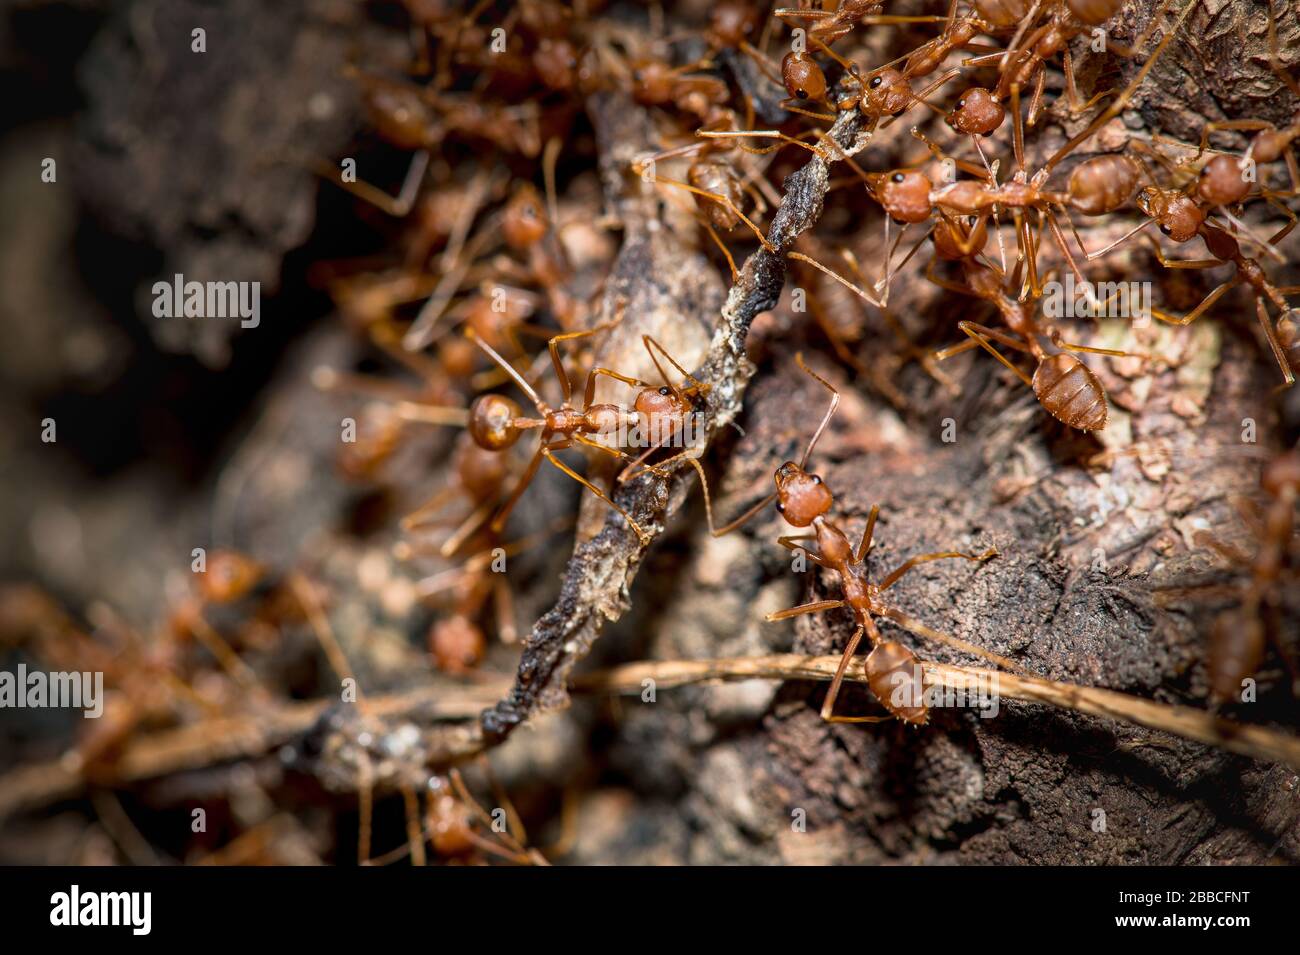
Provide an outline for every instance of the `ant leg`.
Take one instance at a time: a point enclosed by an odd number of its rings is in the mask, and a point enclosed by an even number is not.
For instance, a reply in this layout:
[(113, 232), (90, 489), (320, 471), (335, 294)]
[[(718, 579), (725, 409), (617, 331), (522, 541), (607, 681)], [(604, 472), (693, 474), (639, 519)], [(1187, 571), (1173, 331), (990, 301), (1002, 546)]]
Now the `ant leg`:
[(448, 558), (454, 555), (471, 535), (480, 528), (487, 519), (492, 516), (493, 502), (489, 501), (479, 506), (461, 523), (443, 543), (439, 549), (441, 555)]
[[(1152, 224), (1155, 220), (1147, 218), (1136, 227), (1103, 248), (1094, 252), (1088, 252), (1081, 239), (1078, 238), (1080, 248), (1084, 253), (1087, 260), (1092, 261), (1105, 256), (1120, 245), (1132, 238)], [(1071, 219), (1072, 229), (1073, 224)]]
[(440, 511), (457, 493), (459, 488), (452, 486), (448, 486), (439, 490), (409, 513), (401, 518), (400, 525), (404, 531), (409, 531), (424, 524), (427, 517)]
[(775, 249), (756, 225), (725, 195), (704, 190), (681, 181), (656, 176), (654, 180), (656, 184), (675, 186), (715, 202), (727, 209), (748, 227), (755, 235), (764, 249), (769, 252), (775, 253)]
[(494, 596), (495, 614), (498, 636), (502, 643), (513, 644), (518, 641), (518, 633), (514, 608), (514, 603), (508, 579), (503, 575), (496, 575), (497, 579), (494, 585)]
[(621, 382), (632, 388), (642, 388), (649, 387), (648, 383), (636, 378), (625, 376), (619, 373), (603, 367), (597, 367), (590, 370), (584, 393), (584, 407), (590, 407), (594, 401), (597, 376), (604, 376)]
[[(728, 130), (726, 131), (700, 131), (695, 134), (701, 138), (714, 139), (735, 139), (754, 138), (777, 139), (780, 143), (796, 145), (815, 154), (824, 160), (829, 162), (830, 158), (817, 147), (785, 134), (777, 130)], [(775, 149), (755, 150), (755, 154), (765, 154)]]
[(1027, 120), (1027, 126), (1031, 128), (1035, 126), (1041, 116), (1046, 74), (1046, 65), (1041, 63), (1038, 69), (1033, 93), (1030, 99)]
[(795, 252), (788, 252), (787, 257), (807, 263), (825, 274), (876, 307), (883, 308), (883, 303), (873, 297), (866, 291), (816, 260), (801, 253)]
[(861, 541), (855, 558), (858, 563), (862, 562), (870, 552), (874, 530), (879, 511), (879, 505), (873, 505), (870, 511)]
[[(615, 502), (595, 485), (563, 463), (553, 452), (551, 447), (543, 445), (539, 451), (551, 464), (581, 484), (616, 511), (620, 513), (637, 536), (643, 546), (649, 544), (651, 538), (622, 507)], [(553, 450), (563, 450), (568, 444), (558, 446)]]
[(425, 837), (420, 816), (418, 795), (409, 783), (401, 782), (397, 786), (403, 798), (409, 854), (412, 867), (422, 867), (426, 865), (425, 846)]
[(548, 340), (548, 347), (554, 367), (562, 389), (563, 402), (567, 407), (572, 395), (572, 384), (566, 371), (559, 353), (559, 343), (588, 337), (615, 327), (620, 320), (601, 324), (585, 330), (564, 333), (553, 336)]
[(507, 518), (535, 475), (544, 457), (545, 446), (543, 443), (538, 449), (529, 463), (522, 477), (510, 497), (493, 518), (490, 526), (493, 531), (499, 532), (504, 529)]
[(1261, 193), (1269, 204), (1283, 213), (1288, 219), (1288, 223), (1268, 239), (1268, 244), (1275, 246), (1294, 230), (1300, 221), (1292, 211), (1284, 204), (1277, 201), (1270, 192)]
[[(972, 175), (991, 182), (992, 178), (987, 170), (967, 161), (948, 156), (941, 147), (917, 128), (913, 127), (910, 132), (912, 136), (920, 141), (928, 148), (935, 160), (942, 162), (951, 161), (955, 167)], [(972, 140), (976, 139), (972, 135)]]
[(821, 556), (812, 552), (802, 545), (799, 541), (815, 539), (815, 535), (809, 534), (802, 535), (783, 535), (776, 540), (778, 544), (793, 552), (802, 551), (808, 559), (822, 567), (827, 566)]
[(999, 555), (995, 549), (991, 549), (979, 555), (962, 552), (938, 552), (914, 556), (906, 561), (884, 578), (879, 586), (882, 592), (892, 586), (909, 571), (920, 564), (942, 559), (959, 558), (974, 562), (983, 562)]
[(1025, 668), (1007, 658), (951, 635), (933, 629), (923, 624), (906, 614), (895, 610), (889, 609), (884, 612), (884, 616), (910, 632), (937, 642), (986, 659), (1014, 672), (1025, 673)]
[[(958, 326), (961, 331), (971, 337), (975, 343), (987, 351), (1008, 368), (1028, 387), (1033, 388), (1031, 379), (1014, 365), (991, 344), (989, 339), (996, 340), (1005, 346), (1032, 353), (1025, 344), (992, 329), (967, 321), (961, 321)], [(936, 354), (937, 361), (955, 354), (954, 350), (950, 349)]]
[(693, 155), (707, 148), (708, 144), (703, 142), (695, 141), (645, 156), (631, 163), (631, 168), (636, 175), (643, 176), (648, 168), (658, 162)]
[(1210, 308), (1227, 292), (1241, 283), (1240, 278), (1234, 278), (1222, 284), (1210, 292), (1197, 307), (1183, 317), (1152, 307), (1152, 315), (1162, 321), (1177, 325), (1186, 325), (1196, 320)]
[[(963, 71), (959, 68), (953, 68), (942, 75), (920, 91), (911, 95), (912, 105), (922, 104), (941, 117), (946, 115), (946, 112), (928, 101), (927, 97), (956, 77), (962, 75)], [(900, 113), (891, 117), (883, 123), (881, 128), (885, 128), (903, 114)]]
[(794, 617), (823, 611), (838, 608), (846, 605), (843, 600), (823, 600), (809, 603), (767, 614), (765, 618), (768, 622), (774, 622)]
[(413, 208), (430, 161), (430, 153), (422, 148), (414, 154), (398, 194), (391, 196), (375, 186), (360, 181), (350, 182), (337, 180), (337, 170), (325, 163), (312, 163), (315, 171), (325, 179), (336, 182), (342, 188), (395, 218), (405, 218)]
[[(1178, 32), (1185, 20), (1201, 0), (1188, 0), (1174, 24), (1167, 32), (1130, 83), (1086, 128), (1065, 143), (1043, 165), (1038, 174), (1044, 176), (1076, 148), (1122, 112), (1138, 89), (1142, 85), (1169, 43)], [(1138, 39), (1144, 44), (1147, 37), (1162, 17), (1172, 0), (1163, 0), (1160, 8), (1154, 16), (1146, 32)]]
[(366, 866), (370, 865), (371, 845), (371, 832), (373, 813), (373, 767), (368, 753), (362, 747), (358, 753), (357, 779), (358, 801), (358, 840), (357, 857), (359, 866)]
[[(864, 626), (858, 625), (844, 650), (841, 659), (826, 695), (820, 713), (822, 719), (826, 722), (837, 723), (884, 722), (893, 717), (864, 717), (833, 716), (833, 709), (840, 690), (847, 667), (858, 647), (864, 634)], [(873, 646), (879, 637), (873, 623)]]
[(1215, 131), (1232, 131), (1265, 130), (1276, 131), (1275, 124), (1264, 120), (1242, 119), (1240, 120), (1216, 121), (1208, 122), (1204, 125), (1199, 147), (1194, 155), (1179, 162), (1184, 165), (1197, 161), (1209, 149), (1209, 138)]
[(721, 251), (727, 262), (733, 284), (738, 281), (739, 273), (733, 256), (711, 223), (697, 211), (695, 215), (696, 220), (701, 224), (716, 246)]
[(1050, 207), (1046, 207), (1043, 211), (1047, 224), (1068, 265), (1082, 288), (1086, 290), (1090, 304), (1095, 305), (1096, 301), (1091, 288), (1091, 283), (1086, 281), (1068, 247), (1067, 242)]
[(1263, 298), (1256, 296), (1255, 302), (1258, 319), (1271, 350), (1282, 371), (1285, 381), (1284, 387), (1291, 387), (1295, 382), (1295, 377), (1292, 371), (1285, 351), (1280, 344), (1275, 331), (1270, 322)]

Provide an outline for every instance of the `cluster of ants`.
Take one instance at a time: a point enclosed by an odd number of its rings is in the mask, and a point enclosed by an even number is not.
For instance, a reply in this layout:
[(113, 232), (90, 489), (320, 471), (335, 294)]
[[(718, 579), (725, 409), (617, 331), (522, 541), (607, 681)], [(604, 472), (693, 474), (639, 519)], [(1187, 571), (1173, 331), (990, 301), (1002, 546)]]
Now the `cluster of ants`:
[[(737, 244), (776, 252), (759, 223), (781, 203), (777, 173), (813, 155), (849, 171), (835, 190), (852, 190), (883, 212), (883, 266), (874, 280), (845, 249), (845, 274), (805, 251), (783, 252), (789, 268), (814, 290), (811, 314), (840, 361), (866, 372), (830, 289), (848, 292), (888, 316), (889, 293), (908, 261), (928, 250), (923, 280), (991, 308), (992, 320), (954, 322), (963, 342), (929, 354), (905, 341), (930, 375), (951, 388), (938, 365), (965, 350), (983, 349), (1024, 382), (1057, 428), (1100, 432), (1110, 417), (1107, 391), (1081, 355), (1157, 358), (1067, 341), (1043, 313), (1045, 248), (1088, 289), (1084, 268), (1144, 236), (1168, 270), (1230, 268), (1232, 274), (1183, 315), (1155, 306), (1151, 316), (1172, 326), (1195, 323), (1238, 286), (1252, 295), (1262, 335), (1288, 387), (1300, 365), (1300, 331), (1287, 300), (1300, 286), (1277, 285), (1266, 266), (1297, 222), (1288, 204), (1300, 189), (1300, 171), (1291, 147), (1300, 129), (1253, 118), (1206, 123), (1196, 145), (1129, 137), (1121, 148), (1079, 156), (1127, 108), (1201, 0), (957, 0), (927, 15), (889, 15), (882, 0), (777, 7), (741, 0), (711, 2), (698, 29), (671, 36), (658, 2), (629, 20), (606, 14), (602, 0), (455, 3), (403, 0), (412, 46), (406, 77), (350, 66), (374, 134), (411, 160), (405, 178), (392, 193), (369, 181), (338, 183), (389, 217), (399, 253), (383, 263), (335, 263), (318, 271), (350, 328), (404, 376), (321, 367), (313, 379), (321, 390), (364, 402), (337, 464), (355, 482), (377, 482), (414, 429), (457, 427), (448, 483), (404, 516), (402, 554), (460, 562), (417, 585), (418, 596), (437, 611), (427, 637), (430, 661), (447, 674), (471, 674), (487, 653), (487, 626), (506, 643), (518, 640), (513, 599), (493, 559), (523, 552), (570, 522), (511, 540), (507, 522), (543, 465), (550, 464), (617, 513), (642, 546), (653, 535), (615, 500), (620, 485), (689, 465), (700, 477), (711, 534), (728, 534), (771, 505), (801, 533), (777, 540), (837, 577), (841, 595), (769, 614), (769, 621), (847, 607), (856, 623), (820, 711), (828, 722), (929, 721), (916, 654), (881, 630), (880, 620), (1019, 670), (1015, 663), (931, 629), (892, 605), (888, 592), (911, 568), (940, 559), (986, 562), (996, 554), (944, 551), (913, 556), (878, 579), (869, 570), (878, 507), (872, 507), (856, 547), (828, 484), (808, 463), (841, 397), (799, 354), (797, 365), (829, 393), (829, 406), (799, 459), (776, 468), (774, 492), (722, 527), (715, 524), (700, 447), (679, 440), (715, 386), (650, 334), (638, 337), (657, 381), (599, 363), (597, 344), (628, 317), (626, 300), (603, 316), (597, 303), (613, 256), (596, 177), (570, 173), (564, 196), (559, 185), (565, 151), (582, 149), (582, 112), (593, 96), (616, 96), (651, 116), (664, 141), (625, 163), (623, 188), (650, 190), (687, 222), (735, 281)], [(1212, 695), (1226, 703), (1263, 664), (1270, 644), (1289, 662), (1276, 620), (1285, 586), (1295, 578), (1300, 449), (1269, 462), (1261, 480), (1268, 508), (1249, 519), (1259, 541), (1254, 555), (1214, 545), (1246, 570), (1236, 606), (1216, 627), (1206, 657)], [(338, 673), (348, 673), (313, 589), (301, 579), (270, 582), (252, 559), (229, 552), (215, 561), (200, 595), (184, 600), (170, 624), (175, 635), (201, 644), (219, 667), (200, 706), (221, 709), (222, 687), (256, 680), (240, 656), (267, 629), (309, 622)], [(78, 757), (93, 768), (139, 724), (171, 719), (194, 683), (184, 655), (136, 659), (138, 640), (125, 634), (127, 652), (101, 668), (122, 676), (123, 717), (83, 746)], [(493, 840), (459, 777), (433, 786), (419, 840), (444, 858), (538, 861), (516, 836)], [(851, 157), (828, 135), (828, 125), (854, 114), (872, 138), (916, 111), (937, 114), (953, 134), (946, 146), (912, 127), (917, 163), (873, 170), (871, 146)], [(1074, 70), (1079, 44), (1103, 35), (1128, 4), (1150, 14), (1146, 28), (1127, 47), (1106, 38), (1105, 51), (1137, 65), (1129, 83), (1082, 98)], [(836, 713), (842, 680), (864, 639), (866, 681), (883, 714)], [(1138, 216), (1136, 225), (1101, 249), (1088, 250), (1073, 217)], [(863, 63), (872, 37), (896, 29), (934, 34), (889, 63)], [(205, 609), (240, 602), (249, 609), (234, 646), (206, 621)], [(1085, 124), (1053, 149), (1031, 136), (1049, 113)], [(1271, 3), (1268, 12), (1270, 67), (1286, 90), (1300, 99), (1300, 84), (1282, 67)], [(1206, 258), (1170, 259), (1149, 227), (1177, 245), (1202, 240)], [(560, 457), (573, 449), (615, 466), (607, 481)], [(46, 643), (52, 657), (87, 641), (69, 621)], [(655, 439), (622, 447), (615, 438), (635, 428)], [(1263, 215), (1277, 223), (1271, 235), (1256, 234)], [(1048, 83), (1059, 76), (1063, 90), (1053, 103)], [(825, 244), (810, 234), (801, 247), (815, 252)]]
[[(581, 267), (556, 193), (557, 159), (579, 103), (612, 90), (644, 109), (681, 141), (631, 160), (627, 170), (670, 201), (689, 195), (687, 212), (738, 277), (729, 243), (751, 239), (771, 253), (760, 218), (781, 200), (770, 182), (775, 154), (814, 154), (852, 170), (849, 182), (883, 211), (885, 266), (873, 283), (846, 250), (847, 275), (800, 251), (785, 253), (791, 266), (824, 278), (884, 311), (901, 266), (928, 245), (925, 281), (991, 306), (998, 323), (956, 322), (966, 342), (920, 357), (938, 379), (937, 363), (975, 347), (989, 352), (1029, 387), (1045, 412), (1068, 428), (1090, 433), (1106, 428), (1107, 391), (1080, 355), (1157, 358), (1069, 342), (1043, 315), (1045, 232), (1061, 263), (1090, 291), (1083, 268), (1135, 239), (1153, 223), (1174, 244), (1202, 240), (1208, 258), (1173, 259), (1147, 234), (1160, 265), (1172, 269), (1232, 268), (1232, 275), (1183, 316), (1156, 306), (1150, 314), (1172, 326), (1193, 323), (1238, 285), (1254, 295), (1261, 331), (1289, 386), (1300, 363), (1300, 332), (1286, 298), (1300, 288), (1276, 285), (1264, 265), (1297, 222), (1289, 207), (1300, 181), (1291, 145), (1300, 128), (1251, 119), (1205, 123), (1200, 142), (1173, 159), (1167, 143), (1131, 137), (1125, 147), (1077, 160), (1059, 186), (1053, 174), (1127, 107), (1200, 0), (1161, 0), (1131, 45), (1105, 40), (1106, 51), (1140, 65), (1128, 85), (1081, 98), (1071, 46), (1103, 34), (1126, 0), (955, 0), (933, 15), (889, 15), (878, 0), (774, 8), (733, 0), (711, 4), (699, 32), (665, 37), (658, 5), (651, 8), (651, 36), (584, 8), (527, 0), (497, 23), (487, 0), (462, 14), (424, 3), (408, 3), (427, 72), (423, 80), (398, 80), (356, 71), (375, 130), (397, 148), (416, 150), (410, 174), (395, 200), (366, 185), (348, 187), (415, 224), (401, 268), (334, 283), (338, 304), (378, 346), (421, 376), (417, 387), (321, 369), (320, 386), (372, 396), (367, 439), (344, 450), (349, 473), (373, 476), (412, 425), (462, 423), (452, 482), (405, 520), (418, 529), (459, 497), (465, 514), (437, 548), (448, 559), (477, 544), (462, 569), (426, 587), (458, 594), (429, 636), (433, 661), (452, 673), (476, 666), (487, 644), (477, 620), (494, 592), (501, 635), (515, 639), (506, 587), (485, 561), (492, 548), (528, 545), (503, 540), (507, 519), (543, 463), (552, 464), (617, 512), (644, 545), (650, 536), (601, 485), (558, 457), (572, 447), (622, 461), (615, 485), (683, 461), (699, 472), (712, 533), (733, 531), (774, 499), (785, 521), (810, 533), (780, 539), (838, 575), (844, 596), (773, 614), (771, 620), (847, 605), (858, 623), (822, 709), (827, 720), (858, 720), (833, 713), (841, 679), (862, 638), (872, 647), (865, 663), (876, 695), (892, 717), (924, 724), (926, 708), (891, 705), (884, 689), (916, 670), (912, 651), (882, 635), (872, 618), (883, 617), (930, 638), (937, 635), (887, 604), (884, 594), (909, 568), (941, 558), (988, 559), (994, 555), (942, 552), (914, 557), (875, 584), (867, 573), (875, 509), (856, 549), (832, 511), (832, 492), (806, 465), (840, 395), (800, 359), (799, 366), (832, 391), (831, 406), (800, 462), (780, 466), (773, 494), (724, 527), (716, 527), (698, 447), (665, 456), (670, 439), (641, 448), (617, 447), (608, 438), (638, 422), (671, 439), (700, 411), (709, 389), (649, 335), (642, 338), (660, 380), (645, 381), (562, 350), (588, 344), (623, 320), (602, 321), (581, 293)], [(1262, 483), (1275, 508), (1259, 528), (1262, 545), (1244, 601), (1244, 616), (1263, 621), (1289, 562), (1299, 459), (1295, 451), (1270, 464)], [(957, 145), (946, 149), (913, 126), (923, 157), (914, 165), (871, 172), (829, 138), (825, 125), (854, 112), (872, 136), (919, 108), (942, 116)], [(431, 151), (459, 138), (542, 163), (541, 184), (520, 177), (509, 186), (486, 173), (425, 187)], [(1267, 626), (1220, 627), (1208, 658), (1215, 695), (1228, 700), (1264, 659)], [(1088, 121), (1034, 169), (1027, 164), (1031, 133), (1049, 110), (1048, 78), (1058, 70), (1065, 81), (1056, 112)], [(937, 34), (892, 61), (868, 67), (844, 49), (872, 32), (930, 24)], [(1142, 221), (1103, 249), (1088, 251), (1073, 216), (1096, 220), (1131, 209)], [(825, 306), (812, 311), (840, 357), (862, 370)], [(1281, 66), (1272, 7), (1267, 10), (1271, 70), (1298, 97), (1300, 84)], [(1244, 220), (1256, 206), (1282, 216), (1280, 228), (1263, 238)], [(521, 473), (507, 464), (509, 450), (534, 430), (539, 436)], [(595, 400), (602, 377), (631, 388), (623, 403)], [(496, 390), (470, 395), (498, 382), (517, 387), (536, 413)], [(550, 356), (560, 400), (548, 399), (540, 379)], [(1250, 133), (1239, 152), (1218, 149), (1216, 136)], [(546, 341), (540, 370), (523, 341), (527, 336)], [(992, 156), (1009, 126), (1010, 170)], [(588, 368), (579, 402), (569, 372), (575, 362)], [(934, 101), (955, 80), (962, 88), (944, 108)], [(904, 233), (918, 226), (924, 234), (899, 257)], [(660, 174), (674, 163), (687, 164), (680, 179)], [(1290, 187), (1269, 185), (1283, 163)], [(1026, 372), (1004, 350), (1029, 357)], [(452, 93), (458, 75), (474, 92)], [(421, 304), (413, 318), (401, 312), (410, 300)], [(780, 120), (756, 129), (758, 113)]]

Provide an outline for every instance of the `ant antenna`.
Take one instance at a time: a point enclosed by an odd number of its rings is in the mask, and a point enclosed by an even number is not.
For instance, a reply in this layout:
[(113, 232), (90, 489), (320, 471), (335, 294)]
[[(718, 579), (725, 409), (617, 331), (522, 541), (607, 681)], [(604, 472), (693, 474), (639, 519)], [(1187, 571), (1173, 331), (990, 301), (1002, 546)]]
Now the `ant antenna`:
[(548, 408), (535, 390), (521, 374), (489, 345), (480, 338), (472, 327), (467, 326), (464, 333), (469, 338), (502, 368), (530, 399), (542, 414), (546, 414)]
[(837, 389), (805, 364), (801, 351), (796, 356), (796, 362), (798, 366), (828, 389), (832, 395), (830, 404), (821, 422), (812, 437), (804, 453), (800, 463), (801, 470), (805, 467), (815, 446), (828, 425), (836, 410), (840, 399), (840, 395)]

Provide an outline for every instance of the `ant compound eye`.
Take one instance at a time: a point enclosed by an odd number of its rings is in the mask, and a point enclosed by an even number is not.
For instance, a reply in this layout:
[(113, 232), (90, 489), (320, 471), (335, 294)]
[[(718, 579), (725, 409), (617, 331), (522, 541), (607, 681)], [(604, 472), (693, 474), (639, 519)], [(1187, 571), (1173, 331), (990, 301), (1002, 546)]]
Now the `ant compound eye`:
[(671, 393), (671, 389), (665, 386), (660, 388), (657, 392), (662, 396), (669, 396)]
[(785, 506), (783, 502), (778, 502), (776, 505), (776, 510), (780, 513), (785, 513)]
[(814, 484), (821, 484), (822, 480), (821, 475), (812, 475), (812, 480)]
[(906, 177), (901, 173), (894, 173), (891, 179), (894, 183), (902, 183)]
[(878, 75), (878, 76), (873, 77), (869, 84), (872, 89), (876, 89), (881, 85), (882, 81), (882, 77)]
[(966, 106), (966, 101), (967, 100), (963, 99), (958, 101), (957, 105), (957, 109), (960, 110), (964, 109)]
[(1170, 235), (1172, 231), (1171, 227), (1167, 224), (1161, 224), (1159, 228), (1162, 233), (1166, 235)]
[(801, 88), (797, 89), (795, 94), (797, 98), (803, 100), (808, 98), (808, 94), (806, 90)]

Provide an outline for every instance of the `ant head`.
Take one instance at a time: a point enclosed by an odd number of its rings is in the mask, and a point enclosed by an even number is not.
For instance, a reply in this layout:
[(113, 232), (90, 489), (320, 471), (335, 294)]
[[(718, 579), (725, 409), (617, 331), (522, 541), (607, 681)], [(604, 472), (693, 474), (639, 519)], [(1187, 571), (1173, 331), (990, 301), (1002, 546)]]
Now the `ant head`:
[(1293, 495), (1300, 491), (1300, 450), (1293, 449), (1268, 462), (1261, 475), (1261, 487), (1271, 496), (1277, 497), (1289, 490)]
[(640, 105), (653, 106), (669, 104), (673, 101), (676, 87), (676, 76), (671, 66), (661, 60), (643, 59), (633, 64), (633, 97)]
[(759, 19), (756, 12), (745, 0), (724, 0), (715, 5), (710, 17), (709, 39), (719, 47), (736, 49), (754, 33), (758, 26)]
[(448, 674), (464, 674), (474, 669), (482, 660), (487, 644), (483, 630), (464, 616), (456, 615), (434, 622), (428, 634), (428, 649), (435, 667)]
[(802, 100), (820, 101), (825, 98), (827, 91), (827, 84), (825, 76), (819, 65), (805, 52), (789, 52), (783, 58), (781, 67), (782, 79), (787, 93), (791, 98)]
[(890, 116), (899, 114), (913, 104), (914, 98), (909, 82), (900, 71), (891, 67), (886, 67), (869, 74), (863, 85), (860, 108), (863, 113), (870, 117)]
[(1000, 127), (1005, 116), (1005, 109), (995, 96), (986, 89), (975, 87), (966, 91), (958, 101), (955, 108), (946, 116), (945, 121), (956, 131), (963, 134), (986, 135)]
[(522, 431), (514, 422), (521, 412), (519, 406), (509, 398), (494, 393), (478, 396), (471, 407), (469, 418), (469, 432), (475, 443), (485, 450), (498, 451), (511, 446), (518, 441)]
[(1238, 159), (1227, 155), (1216, 155), (1201, 170), (1200, 177), (1196, 185), (1196, 195), (1205, 203), (1211, 206), (1234, 204), (1246, 196), (1251, 186)]
[(516, 191), (506, 207), (502, 221), (502, 231), (507, 244), (515, 250), (523, 250), (531, 247), (540, 241), (546, 234), (548, 225), (539, 193), (531, 183), (523, 183)]
[(1174, 190), (1163, 190), (1156, 186), (1146, 186), (1139, 194), (1136, 201), (1138, 206), (1143, 212), (1157, 221), (1161, 232), (1176, 242), (1185, 242), (1197, 235), (1206, 214), (1192, 198)]
[(905, 223), (917, 223), (927, 221), (931, 212), (930, 196), (932, 184), (928, 177), (916, 170), (900, 169), (885, 173), (867, 174), (868, 188), (874, 198), (894, 220)]
[(434, 124), (432, 113), (417, 88), (362, 77), (364, 105), (374, 126), (382, 138), (401, 149), (418, 149), (427, 145), (430, 131)]
[(215, 550), (208, 555), (206, 573), (199, 575), (199, 589), (202, 596), (208, 602), (222, 604), (233, 602), (247, 594), (260, 580), (263, 573), (261, 565), (245, 555), (232, 550)]
[(679, 425), (684, 417), (694, 410), (692, 403), (682, 394), (665, 385), (659, 388), (647, 387), (638, 392), (634, 402), (634, 409), (651, 428), (664, 428), (673, 429)]
[(788, 460), (778, 468), (774, 475), (778, 498), (777, 509), (789, 524), (798, 527), (806, 527), (828, 512), (833, 504), (833, 496), (819, 475), (807, 473), (802, 466)]
[(578, 57), (576, 50), (568, 40), (562, 37), (554, 39), (542, 38), (532, 56), (533, 65), (541, 81), (548, 89), (564, 92), (572, 91), (577, 83)]

